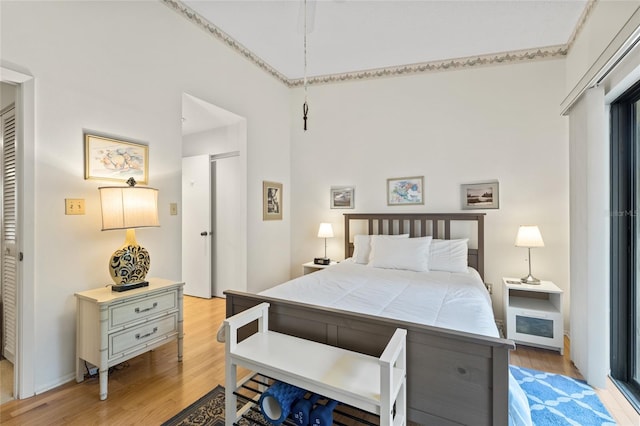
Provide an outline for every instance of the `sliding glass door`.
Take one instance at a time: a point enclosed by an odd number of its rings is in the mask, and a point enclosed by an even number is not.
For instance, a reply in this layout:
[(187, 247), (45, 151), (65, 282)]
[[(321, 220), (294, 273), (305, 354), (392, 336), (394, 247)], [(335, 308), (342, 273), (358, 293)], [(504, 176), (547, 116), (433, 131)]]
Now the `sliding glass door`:
[(640, 240), (640, 85), (636, 85), (614, 102), (611, 106), (611, 377), (636, 408), (640, 408)]

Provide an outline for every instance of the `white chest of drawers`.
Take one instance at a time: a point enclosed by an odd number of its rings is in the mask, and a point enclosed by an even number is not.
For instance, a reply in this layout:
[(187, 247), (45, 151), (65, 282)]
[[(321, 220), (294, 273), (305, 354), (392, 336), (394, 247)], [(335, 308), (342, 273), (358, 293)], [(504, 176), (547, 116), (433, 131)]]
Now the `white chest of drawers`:
[(76, 369), (76, 382), (84, 381), (85, 361), (99, 367), (100, 399), (107, 399), (108, 368), (171, 341), (177, 341), (177, 353), (178, 361), (182, 361), (183, 333), (183, 283), (157, 278), (149, 278), (149, 286), (124, 292), (112, 292), (110, 286), (76, 293), (77, 304)]

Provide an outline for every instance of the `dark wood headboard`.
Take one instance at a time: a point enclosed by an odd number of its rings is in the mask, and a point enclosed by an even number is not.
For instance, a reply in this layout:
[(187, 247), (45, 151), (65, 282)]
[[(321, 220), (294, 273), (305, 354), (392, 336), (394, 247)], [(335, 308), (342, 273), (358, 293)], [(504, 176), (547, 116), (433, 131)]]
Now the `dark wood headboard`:
[[(477, 248), (469, 248), (468, 255), (468, 264), (479, 272), (480, 276), (484, 279), (484, 219), (485, 213), (433, 213), (381, 214), (345, 214), (345, 258), (352, 257), (354, 248), (350, 232), (352, 221), (367, 221), (367, 235), (386, 235), (407, 234), (411, 237), (419, 237), (430, 236), (441, 239), (451, 239), (451, 223), (459, 221), (473, 221), (477, 223)], [(473, 236), (465, 236), (473, 240)]]

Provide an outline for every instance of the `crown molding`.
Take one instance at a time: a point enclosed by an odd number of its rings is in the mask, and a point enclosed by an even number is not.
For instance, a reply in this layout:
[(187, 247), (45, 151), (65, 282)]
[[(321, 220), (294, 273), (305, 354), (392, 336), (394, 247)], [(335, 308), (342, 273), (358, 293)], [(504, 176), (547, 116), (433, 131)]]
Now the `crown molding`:
[(573, 46), (577, 37), (582, 30), (588, 18), (598, 2), (598, 0), (589, 0), (582, 13), (575, 28), (570, 37), (567, 43), (568, 50), (570, 50)]
[[(315, 84), (321, 84), (399, 76), (431, 72), (448, 71), (476, 67), (518, 62), (551, 59), (567, 56), (567, 45), (558, 45), (548, 47), (498, 53), (437, 61), (433, 61), (415, 64), (380, 68), (368, 70), (310, 77), (306, 77), (308, 85)], [(303, 79), (289, 79), (289, 87), (303, 86)]]
[[(385, 67), (367, 70), (307, 77), (307, 85), (324, 84), (417, 74), (424, 73), (466, 69), (474, 67), (553, 59), (566, 56), (595, 6), (599, 0), (589, 0), (575, 28), (566, 44), (514, 51), (435, 61), (414, 64)], [(166, 5), (209, 34), (221, 41), (229, 47), (284, 84), (289, 87), (303, 86), (304, 78), (290, 79), (278, 71), (272, 66), (252, 52), (247, 48), (179, 0), (160, 0)]]
[(239, 53), (247, 59), (289, 87), (289, 79), (277, 70), (230, 36), (179, 0), (160, 0), (166, 5), (214, 37), (221, 41), (229, 47)]

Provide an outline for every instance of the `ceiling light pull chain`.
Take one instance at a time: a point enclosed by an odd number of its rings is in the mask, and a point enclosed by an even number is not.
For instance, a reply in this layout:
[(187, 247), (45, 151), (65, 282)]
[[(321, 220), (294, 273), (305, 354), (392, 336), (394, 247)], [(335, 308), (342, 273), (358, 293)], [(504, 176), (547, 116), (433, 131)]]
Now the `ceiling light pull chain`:
[(307, 88), (308, 84), (307, 79), (307, 0), (303, 0), (304, 2), (304, 78), (303, 82), (304, 92), (303, 115), (304, 126), (303, 127), (305, 132), (307, 129), (307, 123), (308, 113), (309, 109), (307, 101)]

